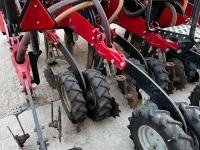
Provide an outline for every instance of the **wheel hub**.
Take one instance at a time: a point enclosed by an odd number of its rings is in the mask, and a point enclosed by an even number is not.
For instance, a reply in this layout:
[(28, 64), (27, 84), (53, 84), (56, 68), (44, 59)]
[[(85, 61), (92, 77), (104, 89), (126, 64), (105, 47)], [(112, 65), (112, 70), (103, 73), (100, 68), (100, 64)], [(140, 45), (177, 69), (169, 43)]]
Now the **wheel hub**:
[(96, 106), (96, 99), (94, 90), (91, 85), (89, 85), (87, 91), (87, 105), (90, 109), (94, 109)]
[(138, 134), (139, 140), (141, 145), (144, 150), (168, 150), (166, 143), (164, 141), (161, 136), (160, 136), (158, 132), (157, 132), (152, 128), (146, 125), (142, 125), (138, 130)]

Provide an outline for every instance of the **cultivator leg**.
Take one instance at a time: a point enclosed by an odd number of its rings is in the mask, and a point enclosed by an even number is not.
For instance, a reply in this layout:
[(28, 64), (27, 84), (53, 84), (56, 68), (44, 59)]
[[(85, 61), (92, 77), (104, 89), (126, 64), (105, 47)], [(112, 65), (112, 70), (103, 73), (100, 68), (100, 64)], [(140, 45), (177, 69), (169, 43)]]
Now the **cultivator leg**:
[(42, 133), (41, 127), (39, 123), (38, 117), (36, 112), (33, 100), (30, 88), (29, 87), (27, 79), (24, 79), (24, 81), (26, 88), (27, 93), (30, 106), (30, 107), (32, 111), (33, 118), (35, 123), (35, 127), (38, 138), (39, 143), (41, 150), (45, 150), (47, 149)]

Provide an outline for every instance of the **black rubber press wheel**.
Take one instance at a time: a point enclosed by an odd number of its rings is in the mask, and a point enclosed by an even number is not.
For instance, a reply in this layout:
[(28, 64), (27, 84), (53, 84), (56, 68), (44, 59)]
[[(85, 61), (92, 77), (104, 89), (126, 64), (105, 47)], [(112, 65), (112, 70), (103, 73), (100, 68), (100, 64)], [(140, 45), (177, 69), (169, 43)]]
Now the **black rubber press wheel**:
[(79, 86), (78, 82), (75, 78), (73, 74), (68, 72), (65, 72), (58, 74), (57, 83), (58, 81), (58, 91), (65, 111), (72, 123), (79, 123), (83, 121), (84, 121), (87, 116), (87, 113), (86, 102), (83, 96), (83, 93)]

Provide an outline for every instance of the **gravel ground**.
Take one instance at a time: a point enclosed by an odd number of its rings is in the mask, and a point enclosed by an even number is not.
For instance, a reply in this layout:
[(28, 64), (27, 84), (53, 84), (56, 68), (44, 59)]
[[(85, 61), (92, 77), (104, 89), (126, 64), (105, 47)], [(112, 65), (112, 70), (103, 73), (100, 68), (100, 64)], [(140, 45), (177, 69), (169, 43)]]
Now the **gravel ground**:
[[(48, 86), (48, 84), (44, 78), (43, 71), (45, 67), (44, 62), (45, 58), (44, 55), (44, 44), (42, 35), (40, 35), (40, 49), (43, 50), (43, 53), (38, 62), (39, 66), (39, 70), (41, 78), (41, 84), (37, 87), (36, 92), (37, 96), (41, 97), (52, 96), (55, 101), (54, 106), (54, 115), (56, 119), (57, 114), (57, 110), (58, 106), (61, 106), (62, 115), (63, 135), (61, 144), (58, 139), (58, 134), (56, 130), (48, 127), (48, 123), (51, 121), (50, 114), (50, 104), (45, 105), (37, 107), (37, 111), (39, 118), (40, 124), (46, 128), (43, 130), (44, 136), (49, 140), (50, 146), (47, 148), (50, 150), (61, 150), (74, 147), (72, 146), (79, 146), (86, 150), (94, 149), (95, 150), (121, 150), (123, 149), (128, 150), (132, 150), (134, 146), (133, 142), (132, 142), (129, 137), (130, 133), (126, 126), (129, 124), (128, 117), (130, 117), (132, 111), (127, 104), (127, 101), (121, 93), (116, 84), (110, 85), (110, 93), (116, 100), (119, 103), (121, 111), (120, 116), (115, 119), (113, 118), (108, 118), (102, 121), (97, 122), (87, 119), (82, 123), (77, 125), (73, 125), (69, 120), (66, 115), (61, 104), (57, 91)], [(25, 101), (24, 93), (20, 92), (18, 78), (12, 65), (10, 57), (11, 57), (11, 53), (9, 49), (9, 45), (7, 42), (6, 36), (0, 35), (0, 86), (1, 84), (0, 91), (0, 147), (1, 150), (17, 150), (19, 149), (16, 143), (9, 132), (7, 126), (11, 128), (14, 134), (20, 134), (22, 133), (15, 117), (10, 115), (10, 109), (14, 106)], [(34, 132), (34, 125), (30, 109), (20, 115), (19, 117), (26, 132), (28, 132), (31, 136), (25, 144), (23, 149), (28, 150), (37, 150), (36, 140), (36, 135)], [(86, 51), (87, 43), (80, 38), (77, 43), (76, 41), (74, 56), (81, 68), (83, 69), (85, 65), (86, 56), (87, 52)], [(193, 88), (196, 84), (188, 84), (185, 89), (181, 91), (177, 91), (172, 95), (169, 96), (175, 101), (184, 101), (189, 102), (188, 97)], [(124, 33), (122, 29), (117, 30), (120, 34)], [(59, 34), (62, 35), (62, 31), (58, 31)]]

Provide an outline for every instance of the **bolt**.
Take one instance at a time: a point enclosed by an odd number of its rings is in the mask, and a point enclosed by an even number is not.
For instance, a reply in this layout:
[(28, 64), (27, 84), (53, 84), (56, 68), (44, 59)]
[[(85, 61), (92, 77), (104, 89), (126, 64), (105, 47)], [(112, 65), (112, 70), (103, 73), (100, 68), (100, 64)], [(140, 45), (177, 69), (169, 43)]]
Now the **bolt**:
[(166, 48), (166, 52), (169, 52), (171, 50), (168, 48)]
[(145, 34), (148, 32), (146, 31), (142, 32)]
[(100, 39), (101, 38), (101, 34), (98, 34), (97, 37), (97, 39)]
[(95, 33), (96, 31), (97, 30), (92, 30), (92, 33)]
[(37, 84), (35, 83), (33, 83), (32, 86), (33, 89), (36, 89), (37, 88)]
[(22, 86), (19, 87), (20, 91), (20, 92), (24, 92), (24, 87)]
[(54, 42), (54, 45), (57, 46), (59, 44), (56, 42)]
[(154, 148), (157, 148), (157, 144), (155, 142), (153, 145)]
[(120, 63), (120, 67), (122, 67), (126, 64), (123, 62), (122, 62)]
[(37, 21), (36, 24), (39, 24), (39, 21)]
[(178, 54), (182, 53), (182, 50), (180, 48), (177, 52)]
[(92, 37), (92, 41), (93, 40), (96, 38)]
[(38, 5), (34, 4), (34, 8), (37, 8), (37, 6)]
[(111, 63), (114, 64), (114, 59), (113, 60), (112, 58)]
[(94, 45), (92, 42), (91, 46), (93, 47)]

